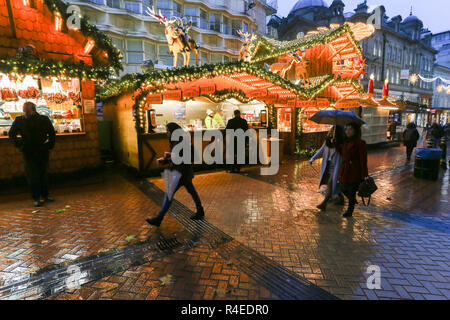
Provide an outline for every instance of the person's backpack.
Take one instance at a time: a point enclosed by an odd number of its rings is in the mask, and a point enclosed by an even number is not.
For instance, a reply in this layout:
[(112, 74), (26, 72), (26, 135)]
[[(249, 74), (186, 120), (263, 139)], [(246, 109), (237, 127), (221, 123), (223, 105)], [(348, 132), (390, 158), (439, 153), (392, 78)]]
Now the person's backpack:
[(373, 178), (372, 177), (368, 177), (359, 185), (358, 192), (358, 196), (360, 196), (364, 205), (366, 206), (366, 204), (364, 198), (366, 197), (368, 198), (367, 205), (368, 207), (369, 205), (371, 200), (371, 196), (378, 188), (375, 183)]

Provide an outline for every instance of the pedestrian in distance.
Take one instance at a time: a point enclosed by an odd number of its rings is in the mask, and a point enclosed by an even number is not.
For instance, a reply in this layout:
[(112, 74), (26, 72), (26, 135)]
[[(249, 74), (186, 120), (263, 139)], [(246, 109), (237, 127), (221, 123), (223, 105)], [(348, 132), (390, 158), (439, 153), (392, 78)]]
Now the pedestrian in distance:
[(438, 148), (440, 141), (440, 140), (443, 135), (443, 131), (439, 124), (435, 123), (433, 123), (433, 125), (431, 127), (430, 134), (430, 138), (432, 142), (432, 147), (434, 148)]
[(356, 196), (359, 186), (364, 179), (368, 177), (367, 156), (367, 149), (365, 141), (361, 139), (361, 129), (359, 124), (355, 123), (346, 124), (345, 133), (346, 137), (340, 151), (342, 158), (342, 164), (339, 172), (339, 176), (338, 180), (341, 184), (344, 195), (348, 198), (349, 204), (347, 209), (343, 216), (344, 217), (351, 217), (353, 213), (356, 202)]
[(49, 196), (48, 183), (48, 175), (47, 175), (49, 159), (49, 153), (55, 144), (55, 131), (52, 122), (48, 117), (37, 113), (35, 104), (31, 102), (24, 102), (23, 107), (24, 115), (16, 117), (9, 132), (9, 137), (22, 154), (26, 176), (31, 189), (32, 198), (34, 202), (34, 207), (39, 207), (45, 202), (50, 202), (55, 200)]
[[(166, 152), (164, 157), (157, 160), (160, 164), (168, 165), (171, 170), (176, 170), (181, 174), (181, 178), (176, 186), (174, 194), (183, 186), (185, 187), (187, 191), (191, 196), (195, 204), (197, 211), (191, 218), (193, 220), (200, 220), (204, 218), (204, 210), (199, 196), (193, 184), (194, 173), (193, 168), (191, 163), (173, 164), (170, 152)], [(173, 196), (171, 200), (166, 191), (164, 198), (163, 204), (157, 216), (153, 218), (145, 219), (151, 225), (159, 227), (165, 215), (169, 209), (173, 201)], [(180, 137), (179, 141), (172, 141), (171, 136), (175, 130), (183, 130), (178, 124), (171, 122), (166, 125), (168, 137), (170, 145), (170, 150), (172, 151), (177, 144), (182, 142), (182, 137)]]
[(417, 141), (421, 138), (415, 124), (412, 122), (407, 125), (407, 129), (403, 132), (403, 141), (406, 148), (407, 161), (410, 161), (413, 150), (417, 145)]
[[(234, 111), (234, 118), (230, 119), (227, 124), (226, 129), (230, 129), (235, 130), (242, 129), (244, 132), (248, 130), (248, 124), (246, 120), (242, 118), (241, 117), (240, 109), (239, 111), (238, 109)], [(240, 166), (237, 162), (237, 147), (236, 138), (235, 141), (234, 145), (235, 147), (233, 151), (234, 153), (234, 162), (227, 170), (228, 173), (234, 172), (239, 174), (240, 170)]]
[(325, 184), (327, 187), (326, 193), (322, 202), (316, 207), (322, 211), (326, 210), (327, 203), (334, 197), (337, 198), (336, 204), (344, 204), (344, 199), (338, 187), (338, 176), (342, 161), (342, 157), (338, 151), (341, 148), (344, 141), (344, 129), (340, 126), (334, 126), (329, 132), (323, 145), (309, 161), (310, 165), (320, 157), (322, 157), (322, 161), (319, 182), (319, 188)]

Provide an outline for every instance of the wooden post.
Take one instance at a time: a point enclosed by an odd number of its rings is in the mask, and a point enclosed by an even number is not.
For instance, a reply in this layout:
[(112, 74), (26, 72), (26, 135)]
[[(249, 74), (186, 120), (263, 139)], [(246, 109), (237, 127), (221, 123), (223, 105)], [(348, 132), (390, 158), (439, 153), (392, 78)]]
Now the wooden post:
[(11, 27), (12, 33), (13, 38), (17, 38), (16, 32), (16, 28), (14, 18), (13, 10), (11, 2), (11, 0), (6, 0), (7, 7), (9, 19)]

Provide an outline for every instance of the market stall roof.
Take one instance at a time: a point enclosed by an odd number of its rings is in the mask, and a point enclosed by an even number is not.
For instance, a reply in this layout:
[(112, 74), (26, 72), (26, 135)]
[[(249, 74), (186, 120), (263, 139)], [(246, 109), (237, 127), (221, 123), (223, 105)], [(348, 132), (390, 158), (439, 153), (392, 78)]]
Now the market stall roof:
[(231, 62), (223, 64), (209, 64), (201, 66), (193, 66), (156, 71), (142, 75), (129, 76), (106, 88), (99, 96), (99, 100), (106, 100), (132, 90), (138, 89), (146, 93), (161, 93), (173, 90), (180, 90), (185, 92), (194, 89), (199, 89), (199, 97), (203, 91), (222, 92), (226, 90), (240, 92), (247, 97), (253, 97), (260, 100), (267, 98), (274, 99), (281, 103), (294, 99), (308, 100), (323, 95), (338, 99), (346, 97), (359, 97), (363, 89), (355, 79), (335, 79), (333, 75), (329, 75), (310, 79), (310, 85), (297, 85), (258, 65), (244, 62)]
[(32, 5), (30, 1), (22, 0), (5, 0), (0, 2), (0, 72), (34, 73), (44, 75), (56, 75), (77, 76), (93, 78), (106, 78), (113, 70), (117, 71), (122, 69), (120, 51), (113, 46), (111, 39), (101, 32), (94, 26), (88, 23), (87, 19), (83, 17), (80, 21), (79, 30), (68, 27), (67, 21), (69, 17), (67, 13), (68, 5), (60, 0), (52, 0), (34, 1)]
[(347, 21), (344, 25), (338, 26), (334, 26), (330, 29), (323, 27), (316, 31), (311, 31), (302, 37), (291, 41), (280, 41), (264, 37), (258, 37), (255, 41), (253, 50), (250, 53), (250, 62), (260, 62), (279, 57), (287, 53), (291, 53), (296, 51), (308, 49), (317, 45), (328, 44), (335, 53), (339, 53), (342, 59), (351, 58), (357, 56), (362, 56), (362, 51), (358, 42), (372, 35), (375, 30), (374, 26), (360, 22), (355, 24)]

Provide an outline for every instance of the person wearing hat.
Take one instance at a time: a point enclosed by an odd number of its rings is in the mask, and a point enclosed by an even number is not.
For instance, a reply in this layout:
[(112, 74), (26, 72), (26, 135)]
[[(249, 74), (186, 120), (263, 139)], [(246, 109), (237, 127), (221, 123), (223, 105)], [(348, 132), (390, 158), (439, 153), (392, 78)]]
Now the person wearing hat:
[(217, 128), (222, 128), (226, 127), (225, 122), (223, 110), (220, 108), (215, 114), (213, 118), (213, 126)]
[(211, 109), (209, 109), (206, 111), (207, 115), (204, 121), (207, 129), (212, 129), (214, 127), (214, 123), (213, 119), (214, 113)]

